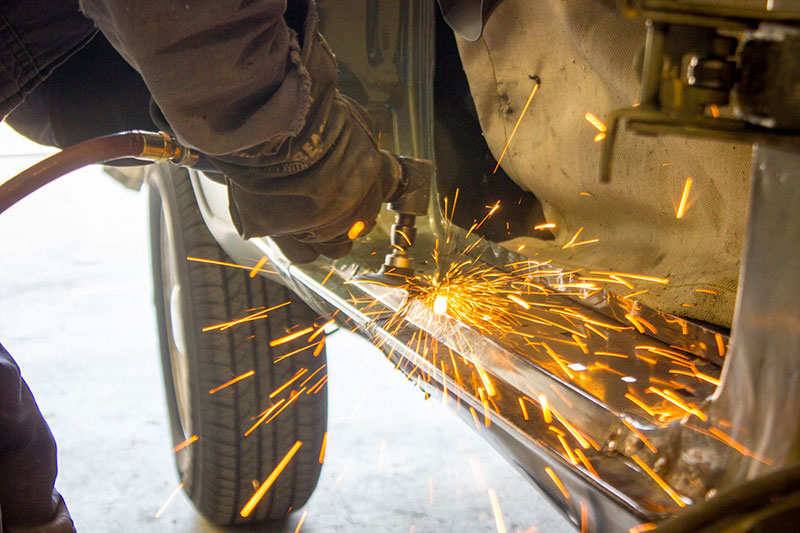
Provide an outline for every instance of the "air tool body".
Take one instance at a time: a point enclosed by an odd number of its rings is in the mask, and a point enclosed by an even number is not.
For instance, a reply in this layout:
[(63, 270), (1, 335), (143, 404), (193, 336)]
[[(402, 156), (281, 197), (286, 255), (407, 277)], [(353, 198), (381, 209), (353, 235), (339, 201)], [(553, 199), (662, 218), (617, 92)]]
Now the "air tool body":
[(415, 224), (417, 216), (423, 216), (427, 214), (428, 210), (431, 177), (433, 168), (431, 162), (417, 159), (401, 157), (400, 162), (403, 169), (403, 177), (397, 193), (389, 203), (389, 209), (397, 213), (395, 222), (392, 226), (390, 238), (392, 250), (386, 256), (380, 274), (402, 278), (406, 278), (414, 276), (414, 262), (409, 252), (415, 241), (417, 232)]

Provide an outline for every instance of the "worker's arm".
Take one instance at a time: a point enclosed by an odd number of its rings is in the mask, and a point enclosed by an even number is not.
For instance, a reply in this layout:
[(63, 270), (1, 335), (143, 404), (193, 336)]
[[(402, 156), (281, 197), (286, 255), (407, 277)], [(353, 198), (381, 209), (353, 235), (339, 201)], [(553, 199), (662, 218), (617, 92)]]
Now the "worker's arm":
[(246, 2), (239, 0), (81, 0), (81, 7), (103, 32), (111, 43), (142, 76), (159, 107), (181, 141), (211, 155), (227, 154), (257, 145), (274, 136), (290, 136), (299, 133), (309, 105), (310, 79), (308, 72), (300, 65), (299, 44), (285, 21), (286, 0), (258, 0)]
[(195, 2), (191, 0), (82, 0), (82, 7), (113, 44), (142, 75), (170, 128), (186, 143), (202, 151), (228, 178), (231, 216), (243, 237), (271, 235), (295, 261), (310, 261), (320, 254), (336, 257), (349, 252), (355, 227), (367, 233), (373, 226), (382, 202), (392, 199), (406, 178), (403, 170), (420, 168), (379, 149), (363, 108), (335, 91), (337, 67), (333, 55), (316, 30), (317, 16), (313, 2), (301, 0), (284, 1), (272, 0)]

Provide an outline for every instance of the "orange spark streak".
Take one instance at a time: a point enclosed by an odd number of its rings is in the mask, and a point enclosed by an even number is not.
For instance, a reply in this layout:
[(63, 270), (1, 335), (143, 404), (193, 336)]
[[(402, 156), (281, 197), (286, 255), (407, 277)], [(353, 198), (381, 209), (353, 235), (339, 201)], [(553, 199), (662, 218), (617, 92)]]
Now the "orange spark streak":
[(623, 423), (644, 443), (646, 447), (654, 453), (658, 452), (657, 448), (654, 446), (650, 440), (646, 438), (646, 436), (628, 421), (623, 418)]
[(518, 304), (521, 307), (526, 310), (530, 310), (531, 306), (525, 301), (517, 296), (511, 294), (507, 296), (509, 300), (511, 300)]
[(651, 531), (657, 529), (657, 524), (650, 522), (639, 524), (629, 529), (629, 533), (643, 533), (647, 531)]
[(248, 517), (252, 511), (275, 481), (298, 450), (302, 445), (302, 441), (298, 440), (281, 460), (265, 481), (260, 485), (258, 489), (242, 509), (240, 513), (241, 517)]
[(476, 430), (480, 430), (481, 426), (480, 422), (479, 422), (477, 414), (474, 408), (470, 406), (469, 408), (473, 418), (475, 424)]
[(155, 518), (160, 518), (160, 517), (168, 506), (177, 495), (184, 486), (184, 483), (180, 483), (176, 488), (169, 496), (155, 514)]
[(588, 509), (585, 503), (582, 500), (580, 503), (580, 515), (581, 529), (581, 533), (588, 533), (589, 528), (589, 524)]
[(192, 435), (191, 437), (185, 440), (178, 444), (173, 448), (173, 452), (176, 453), (181, 450), (187, 447), (200, 439), (197, 435)]
[(635, 455), (632, 455), (632, 459), (662, 488), (679, 507), (685, 507), (686, 505), (670, 485), (665, 482), (659, 475), (648, 466), (645, 462)]
[(518, 400), (520, 406), (523, 414), (524, 420), (528, 421), (529, 420), (529, 416), (525, 405), (522, 397), (519, 397)]
[(554, 409), (552, 412), (553, 414), (579, 443), (584, 449), (588, 449), (590, 445), (589, 441), (582, 435), (580, 431), (576, 428), (557, 412)]
[(721, 334), (717, 333), (716, 332), (715, 337), (716, 343), (719, 355), (722, 357), (725, 356), (726, 351), (725, 349), (724, 340)]
[(251, 278), (255, 278), (258, 273), (267, 261), (267, 257), (263, 256), (259, 262), (253, 267), (249, 273), (249, 277)]
[(565, 451), (569, 460), (573, 465), (577, 465), (578, 461), (573, 453), (571, 449), (566, 442), (565, 438), (561, 435), (557, 435), (557, 437)]
[(309, 337), (308, 342), (311, 342), (324, 331), (326, 327), (335, 323), (335, 319), (331, 319), (323, 324)]
[(618, 353), (602, 351), (596, 351), (593, 355), (600, 356), (606, 356), (622, 358), (628, 358), (628, 355)]
[(324, 338), (319, 342), (318, 341), (317, 346), (313, 352), (313, 356), (316, 357), (321, 353), (326, 343), (326, 339)]
[(545, 422), (549, 424), (552, 423), (552, 416), (546, 396), (542, 393), (538, 394), (538, 398), (541, 408)]
[(597, 117), (591, 112), (587, 112), (584, 117), (587, 121), (591, 123), (599, 132), (604, 133), (607, 131), (605, 124)]
[(623, 299), (627, 299), (643, 294), (650, 292), (646, 289), (643, 290), (638, 291), (631, 293), (630, 293), (622, 297)]
[(300, 530), (308, 513), (308, 511), (304, 511), (298, 523), (294, 532), (295, 533), (299, 533)]
[(691, 177), (687, 177), (684, 186), (678, 209), (676, 213), (676, 218), (681, 219), (684, 215), (687, 209), (687, 204), (689, 195), (692, 185), (693, 181)]
[(246, 431), (244, 435), (246, 437), (251, 433), (268, 417), (280, 406), (285, 402), (285, 398), (281, 398), (277, 403), (273, 405), (263, 413), (251, 428)]
[(584, 228), (581, 226), (574, 235), (569, 242), (565, 244), (562, 248), (563, 249), (573, 246), (579, 235), (580, 235)]
[(652, 282), (662, 284), (668, 284), (669, 280), (668, 279), (636, 274), (625, 273), (610, 271), (590, 271), (590, 274), (597, 274), (611, 276), (615, 276)]
[(546, 472), (557, 487), (566, 499), (570, 499), (570, 495), (566, 488), (558, 477), (552, 469), (549, 466), (544, 468)]
[(585, 327), (593, 332), (605, 340), (608, 340), (608, 336), (603, 333), (597, 329), (593, 326), (585, 323)]
[(574, 380), (574, 374), (563, 362), (560, 356), (550, 348), (548, 344), (542, 341), (542, 345), (547, 353), (559, 366), (562, 370), (570, 379)]
[(489, 488), (488, 491), (495, 520), (496, 529), (498, 533), (506, 533), (506, 528), (497, 496), (495, 491), (493, 488)]
[(601, 141), (606, 138), (606, 133), (602, 132), (601, 132), (599, 133), (598, 133), (594, 136), (593, 141), (596, 143)]
[(316, 347), (323, 343), (324, 339), (323, 340), (313, 344), (310, 344), (302, 348), (293, 351), (277, 358), (272, 362), (276, 363), (294, 355), (298, 353), (313, 347)]
[(347, 235), (350, 240), (355, 240), (361, 233), (364, 230), (365, 226), (364, 222), (359, 220), (355, 222), (351, 228), (348, 231)]
[(708, 431), (714, 436), (743, 455), (751, 457), (768, 465), (772, 464), (771, 460), (757, 456), (756, 454), (728, 435), (715, 427), (710, 427)]
[(328, 365), (324, 364), (321, 366), (304, 380), (304, 381), (299, 384), (298, 387), (302, 387), (307, 384), (307, 382), (311, 380), (317, 373), (324, 369), (324, 368)]
[(209, 390), (209, 394), (211, 395), (232, 385), (255, 374), (255, 370), (251, 370), (234, 378), (216, 387)]
[(628, 399), (646, 412), (651, 416), (656, 416), (655, 411), (643, 402), (631, 394), (627, 392), (624, 397)]
[(543, 223), (545, 224), (541, 224), (534, 226), (534, 230), (552, 229), (556, 227), (556, 223)]
[(624, 318), (628, 320), (631, 324), (633, 324), (639, 333), (645, 333), (645, 329), (643, 325), (639, 323), (639, 321), (635, 318), (629, 314), (625, 313)]
[(297, 391), (293, 391), (290, 395), (290, 399), (277, 411), (268, 419), (264, 422), (264, 426), (268, 424), (273, 420), (284, 410), (289, 407), (292, 403), (298, 399), (305, 390), (304, 386)]
[(503, 150), (495, 168), (493, 171), (493, 174), (497, 172), (501, 163), (516, 132), (522, 120), (525, 115), (530, 104), (533, 98), (539, 87), (539, 82), (537, 81), (534, 86), (530, 95), (515, 125)]
[(574, 451), (579, 458), (581, 462), (587, 470), (593, 475), (598, 478), (601, 478), (597, 472), (591, 464), (588, 458), (580, 448), (575, 448)]
[(571, 334), (571, 336), (584, 354), (588, 354), (589, 353), (588, 348), (585, 342), (578, 336), (574, 334)]
[(244, 317), (230, 321), (210, 326), (205, 327), (201, 330), (204, 332), (216, 329), (225, 330), (242, 323), (267, 318), (267, 313), (284, 306), (289, 305), (292, 301), (288, 301), (266, 309), (262, 309)]
[[(250, 271), (252, 270), (252, 267), (248, 267), (238, 264), (219, 261), (199, 258), (193, 257), (187, 257), (187, 260), (197, 262), (216, 265), (221, 266), (225, 266), (242, 269)], [(269, 270), (265, 270), (261, 269), (260, 272), (266, 273), (277, 274), (277, 272)]]
[(613, 279), (616, 281), (625, 285), (629, 290), (633, 290), (635, 288), (634, 287), (631, 283), (624, 279), (617, 276), (611, 276), (609, 277)]
[(326, 382), (328, 378), (327, 374), (322, 378), (308, 390), (307, 394), (315, 394), (320, 391)]
[(271, 399), (278, 395), (282, 391), (307, 372), (307, 368), (302, 368), (296, 372), (293, 377), (286, 382), (270, 394), (269, 397)]
[(335, 269), (331, 267), (327, 275), (325, 276), (320, 285), (323, 286), (333, 274)]
[(327, 432), (325, 432), (323, 438), (319, 455), (319, 459), (318, 460), (320, 464), (323, 464), (326, 449), (327, 437)]
[(270, 341), (269, 345), (272, 347), (289, 342), (306, 334), (311, 332), (315, 329), (310, 326), (299, 331), (274, 340)]
[(701, 289), (695, 289), (695, 292), (704, 293), (714, 295), (718, 295), (718, 292), (714, 290), (706, 289)]

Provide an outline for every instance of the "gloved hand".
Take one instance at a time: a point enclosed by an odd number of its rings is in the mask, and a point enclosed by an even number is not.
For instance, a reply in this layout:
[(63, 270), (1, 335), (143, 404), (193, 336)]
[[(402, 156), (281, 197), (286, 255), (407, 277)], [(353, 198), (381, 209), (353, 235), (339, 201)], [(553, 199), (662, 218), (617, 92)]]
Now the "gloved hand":
[(365, 225), (359, 236), (372, 230), (382, 202), (393, 200), (403, 181), (403, 168), (407, 165), (402, 160), (379, 148), (365, 111), (354, 101), (342, 95), (335, 89), (336, 63), (324, 40), (316, 31), (317, 16), (313, 4), (308, 4), (302, 31), (301, 64), (310, 76), (311, 101), (302, 129), (297, 136), (274, 139), (250, 149), (223, 156), (209, 157), (210, 162), (226, 175), (229, 187), (230, 212), (240, 234), (245, 238), (270, 235), (289, 258), (296, 262), (312, 261), (321, 254), (336, 258), (348, 253), (353, 243), (347, 233), (359, 221)]

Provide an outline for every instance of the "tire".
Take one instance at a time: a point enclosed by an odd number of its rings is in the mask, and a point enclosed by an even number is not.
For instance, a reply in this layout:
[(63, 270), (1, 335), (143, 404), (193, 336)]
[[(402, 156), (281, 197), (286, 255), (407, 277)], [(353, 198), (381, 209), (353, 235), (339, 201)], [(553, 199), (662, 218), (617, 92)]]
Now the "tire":
[[(289, 289), (260, 275), (250, 279), (249, 271), (185, 260), (192, 257), (231, 262), (207, 229), (199, 211), (187, 170), (164, 164), (150, 174), (150, 219), (153, 275), (160, 348), (172, 438), (176, 446), (197, 435), (198, 439), (175, 453), (177, 468), (186, 492), (203, 517), (218, 525), (252, 524), (284, 519), (291, 510), (297, 510), (308, 500), (317, 483), (321, 468), (321, 452), (327, 424), (327, 386), (323, 384), (315, 394), (308, 389), (326, 374), (326, 367), (319, 371), (297, 398), (272, 421), (257, 427), (247, 438), (244, 434), (273, 402), (268, 396), (304, 368), (306, 377), (326, 363), (326, 352), (309, 348), (276, 363), (277, 358), (308, 345), (308, 336), (270, 348), (269, 341), (312, 325), (320, 318)], [(297, 441), (303, 443), (248, 518), (240, 515), (241, 510)], [(253, 309), (266, 308), (288, 301), (292, 303), (268, 313), (268, 318), (246, 322), (222, 331), (201, 332), (202, 328), (251, 314)], [(251, 370), (256, 373), (211, 395), (210, 390)], [(294, 384), (275, 396), (274, 401), (289, 400)]]

